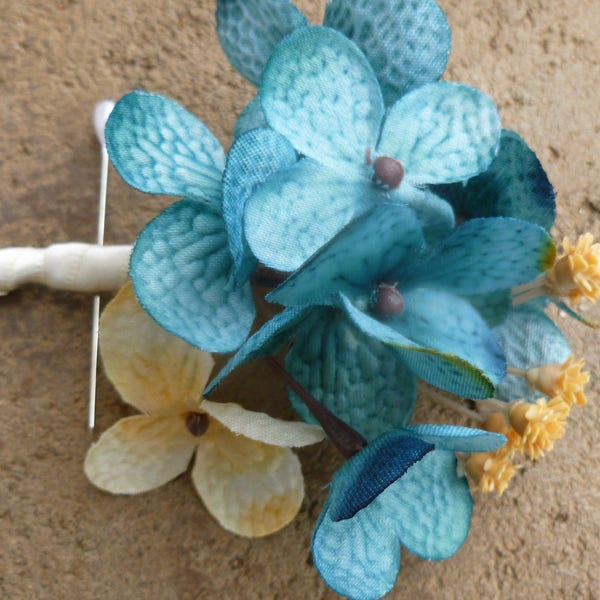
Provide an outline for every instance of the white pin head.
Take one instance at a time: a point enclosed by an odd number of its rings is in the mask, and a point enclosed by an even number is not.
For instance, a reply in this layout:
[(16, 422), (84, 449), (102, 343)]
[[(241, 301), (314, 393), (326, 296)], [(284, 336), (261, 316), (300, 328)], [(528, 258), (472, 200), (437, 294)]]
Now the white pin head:
[(95, 131), (99, 142), (103, 149), (106, 145), (104, 133), (105, 127), (109, 117), (115, 105), (113, 101), (108, 99), (100, 101), (95, 105), (93, 117)]

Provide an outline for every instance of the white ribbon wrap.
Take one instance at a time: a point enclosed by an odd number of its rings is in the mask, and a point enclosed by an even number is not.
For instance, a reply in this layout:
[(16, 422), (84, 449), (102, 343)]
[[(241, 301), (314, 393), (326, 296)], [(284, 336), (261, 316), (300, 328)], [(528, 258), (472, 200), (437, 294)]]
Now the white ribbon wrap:
[(4, 295), (22, 285), (29, 283), (36, 283), (63, 290), (83, 292), (96, 292), (117, 290), (127, 279), (129, 260), (132, 246), (126, 245), (103, 246), (75, 242), (50, 245), (46, 248), (24, 247), (12, 247), (0, 249), (0, 295)]

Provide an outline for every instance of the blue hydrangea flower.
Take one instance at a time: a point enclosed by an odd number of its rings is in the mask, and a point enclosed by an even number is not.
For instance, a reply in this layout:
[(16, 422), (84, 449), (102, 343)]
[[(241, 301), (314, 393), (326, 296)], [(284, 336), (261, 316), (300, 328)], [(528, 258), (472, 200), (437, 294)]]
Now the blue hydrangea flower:
[(489, 452), (507, 443), (504, 436), (470, 428), (435, 425), (414, 425), (389, 431), (370, 443), (345, 463), (332, 480), (330, 493), (316, 527), (312, 542), (314, 564), (327, 584), (338, 593), (353, 600), (368, 600), (380, 598), (393, 588), (400, 566), (400, 545), (419, 557), (429, 560), (440, 560), (451, 556), (463, 545), (468, 533), (472, 510), (472, 500), (466, 478), (459, 471), (454, 452)]
[(356, 45), (338, 32), (324, 27), (304, 27), (287, 36), (274, 50), (264, 71), (260, 91), (260, 100), (269, 126), (285, 137), (304, 158), (290, 167), (277, 172), (255, 191), (246, 203), (245, 222), (246, 234), (250, 247), (259, 260), (268, 266), (285, 271), (294, 270), (352, 219), (383, 200), (409, 204), (419, 216), (428, 242), (435, 242), (449, 234), (454, 225), (454, 214), (449, 204), (431, 192), (427, 185), (461, 181), (486, 170), (496, 153), (501, 129), (497, 112), (492, 102), (482, 93), (467, 86), (446, 82), (437, 82), (418, 87), (403, 96), (386, 111), (379, 83), (368, 61)]

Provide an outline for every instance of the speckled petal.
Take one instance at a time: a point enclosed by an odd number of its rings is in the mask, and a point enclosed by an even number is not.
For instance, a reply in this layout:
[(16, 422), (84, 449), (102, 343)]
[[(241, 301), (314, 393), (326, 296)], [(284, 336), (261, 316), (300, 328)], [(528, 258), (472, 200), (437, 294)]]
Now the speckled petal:
[(267, 445), (233, 433), (213, 422), (207, 432), (200, 440), (191, 477), (195, 487), (209, 511), (225, 529), (237, 534), (250, 537), (269, 535), (285, 526), (296, 516), (304, 496), (304, 485), (299, 459), (287, 448)]
[(243, 220), (246, 201), (260, 184), (264, 183), (270, 176), (279, 170), (289, 167), (297, 162), (296, 152), (284, 137), (270, 129), (253, 129), (236, 140), (229, 151), (222, 183), (223, 191), (223, 216), (228, 235), (229, 246), (234, 260), (236, 280), (241, 283), (245, 282), (257, 263), (249, 248), (244, 235)]
[(476, 89), (460, 84), (448, 82), (437, 82), (420, 86), (404, 96), (391, 107), (386, 117), (377, 151), (377, 155), (387, 155), (398, 159), (404, 164), (406, 181), (414, 185), (449, 183), (463, 180), (485, 171), (497, 153), (501, 130), (499, 117), (495, 107), (488, 97)]
[(245, 133), (253, 129), (262, 128), (267, 128), (268, 126), (266, 119), (263, 112), (259, 97), (256, 95), (245, 107), (235, 123), (234, 132), (234, 139), (236, 139)]
[(209, 199), (216, 202), (220, 201), (220, 180), (225, 161), (225, 155), (219, 142), (202, 122), (176, 102), (163, 96), (142, 91), (136, 91), (126, 95), (116, 104), (107, 123), (105, 133), (107, 147), (111, 161), (119, 173), (128, 184), (144, 192), (155, 194), (165, 194)]
[(288, 138), (298, 152), (333, 167), (344, 162), (359, 166), (365, 163), (365, 148), (374, 148), (378, 137), (384, 107), (378, 82), (368, 61), (355, 44), (338, 32), (325, 27), (306, 27), (295, 31), (282, 41), (273, 52), (265, 69), (259, 92), (264, 113), (270, 126)]
[(444, 12), (434, 0), (406, 1), (402, 0), (331, 0), (327, 3), (324, 24), (340, 31), (355, 42), (364, 53), (374, 69), (380, 83), (386, 104), (391, 105), (401, 96), (415, 86), (437, 80), (445, 70), (451, 48), (451, 32)]
[(141, 411), (153, 415), (179, 414), (186, 409), (197, 405), (214, 364), (211, 355), (191, 346), (181, 339), (170, 334), (157, 324), (139, 305), (129, 281), (103, 311), (100, 321), (100, 351), (105, 372), (124, 400)]
[(89, 449), (85, 459), (84, 470), (87, 476), (94, 485), (106, 491), (117, 494), (135, 494), (151, 490), (162, 485), (186, 471), (198, 439), (187, 433), (184, 418), (180, 416), (160, 417), (139, 415), (122, 419), (101, 435), (97, 443)]
[(136, 294), (143, 308), (164, 328), (195, 346), (211, 352), (229, 352), (239, 347), (248, 334), (255, 315), (255, 311), (249, 283), (237, 289), (228, 286), (232, 265), (224, 223), (221, 215), (205, 203), (187, 200), (183, 200), (172, 205), (149, 223), (138, 237), (132, 253), (130, 271)]
[(297, 268), (347, 224), (351, 219), (369, 209), (381, 196), (369, 180), (344, 175), (320, 165), (309, 159), (304, 159), (290, 168), (277, 172), (247, 200), (244, 220), (246, 237), (253, 253), (264, 264), (280, 271), (292, 271)]
[[(299, 330), (293, 346), (286, 358), (286, 367), (289, 373), (317, 399), (336, 415), (358, 431), (368, 440), (372, 440), (392, 426), (408, 423), (412, 417), (416, 398), (416, 378), (403, 364), (398, 354), (384, 344), (363, 334), (336, 309), (315, 310), (305, 321)], [(305, 421), (314, 422), (314, 418), (301, 400), (291, 390), (288, 395), (296, 411)]]
[(264, 413), (246, 410), (239, 405), (234, 403), (213, 402), (205, 399), (201, 404), (201, 409), (216, 419), (228, 429), (237, 435), (242, 435), (250, 439), (274, 446), (289, 447), (301, 447), (322, 441), (326, 435), (320, 427), (300, 422), (292, 422), (274, 418)]
[(442, 424), (416, 424), (397, 428), (398, 430), (420, 439), (435, 446), (437, 450), (448, 450), (456, 452), (487, 452), (495, 450), (505, 445), (507, 439), (504, 435), (470, 427), (457, 426)]
[(421, 227), (415, 213), (403, 204), (381, 203), (349, 224), (324, 247), (269, 295), (267, 299), (287, 306), (303, 304), (325, 304), (331, 302), (331, 296), (340, 292), (352, 297), (370, 292), (379, 282), (384, 281), (391, 270), (412, 260), (424, 244)]
[(542, 227), (521, 220), (503, 217), (470, 220), (462, 225), (446, 240), (439, 245), (422, 263), (411, 270), (410, 279), (411, 283), (432, 284), (446, 288), (458, 294), (467, 295), (481, 294), (509, 288), (532, 280), (552, 265), (555, 255), (555, 247), (551, 238)]
[(289, 0), (254, 0), (250, 3), (246, 0), (218, 0), (216, 13), (218, 38), (224, 51), (232, 65), (253, 84), (258, 85), (265, 64), (276, 45), (289, 33), (295, 29), (309, 24), (304, 16)]
[[(564, 363), (572, 353), (569, 345), (563, 334), (550, 318), (539, 307), (526, 305), (513, 309), (503, 323), (493, 329), (506, 355), (507, 363), (514, 368), (526, 369), (549, 363)], [(541, 396), (540, 392), (529, 389), (523, 377), (508, 375), (499, 383), (496, 396), (505, 400), (512, 400), (523, 398), (532, 401)]]

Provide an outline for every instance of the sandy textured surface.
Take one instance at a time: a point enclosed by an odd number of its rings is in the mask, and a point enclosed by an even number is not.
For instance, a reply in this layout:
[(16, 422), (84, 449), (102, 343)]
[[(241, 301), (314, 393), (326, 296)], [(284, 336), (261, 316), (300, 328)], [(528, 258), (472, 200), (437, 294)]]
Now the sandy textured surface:
[[(186, 475), (157, 491), (136, 497), (113, 497), (93, 489), (82, 474), (82, 460), (91, 440), (86, 424), (91, 298), (31, 286), (0, 300), (0, 598), (122, 599), (334, 599), (312, 567), (308, 542), (338, 458), (325, 445), (301, 452), (307, 482), (306, 498), (297, 520), (278, 534), (257, 541), (237, 538), (221, 530), (199, 502)], [(227, 146), (235, 117), (253, 91), (228, 65), (214, 35), (214, 0), (180, 0), (168, 3), (149, 0), (54, 0), (50, 2), (0, 0), (0, 245), (45, 245), (55, 241), (94, 241), (99, 154), (90, 116), (96, 100), (118, 96), (138, 86), (173, 96), (201, 118)], [(440, 0), (453, 28), (454, 44), (447, 78), (479, 86), (498, 103), (505, 127), (517, 129), (539, 154), (558, 192), (559, 216), (554, 236), (589, 230), (600, 235), (600, 2), (591, 0)], [(404, 553), (402, 573), (390, 598), (600, 599), (600, 368), (599, 334), (565, 318), (559, 318), (577, 354), (584, 353), (596, 378), (587, 408), (575, 410), (566, 436), (546, 458), (525, 468), (504, 496), (477, 499), (470, 536), (458, 555), (444, 563), (430, 564)], [(106, 238), (107, 243), (131, 243), (140, 227), (166, 203), (129, 190), (112, 172)], [(219, 397), (245, 403), (252, 397), (275, 414), (285, 414), (282, 385), (266, 383), (267, 371), (251, 364), (219, 390)], [(98, 387), (98, 432), (129, 412), (102, 375)], [(300, 2), (314, 22), (321, 17), (324, 0)]]

